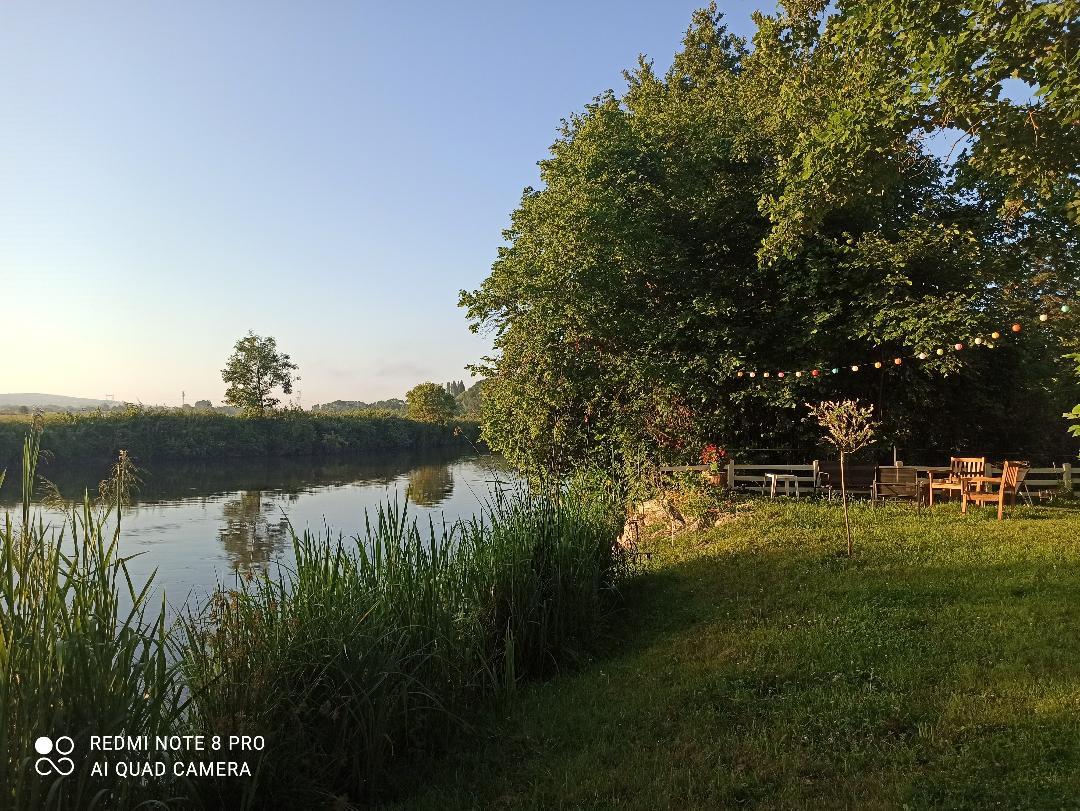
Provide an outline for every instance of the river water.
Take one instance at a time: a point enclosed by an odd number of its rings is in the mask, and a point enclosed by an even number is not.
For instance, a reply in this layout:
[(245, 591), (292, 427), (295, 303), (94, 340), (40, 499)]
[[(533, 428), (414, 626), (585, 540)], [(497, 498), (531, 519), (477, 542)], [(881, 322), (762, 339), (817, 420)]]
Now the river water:
[[(128, 565), (134, 581), (140, 584), (156, 570), (155, 591), (163, 589), (173, 609), (190, 600), (203, 598), (219, 583), (232, 584), (238, 576), (259, 572), (291, 559), (290, 524), (299, 535), (304, 529), (350, 536), (364, 531), (366, 510), (374, 522), (379, 505), (408, 500), (409, 514), (417, 518), (426, 534), (429, 519), (438, 524), (477, 515), (496, 489), (507, 489), (512, 479), (494, 455), (429, 453), (408, 455), (371, 456), (355, 459), (267, 459), (195, 464), (163, 461), (143, 467), (142, 484), (122, 518), (121, 552), (133, 556)], [(45, 462), (38, 472), (56, 484), (63, 498), (81, 500), (84, 489), (96, 493), (97, 482), (106, 475), (108, 464), (53, 470)], [(12, 471), (0, 493), (0, 512), (14, 510), (18, 501), (18, 471)], [(49, 510), (44, 515), (56, 525), (63, 521), (62, 513)]]

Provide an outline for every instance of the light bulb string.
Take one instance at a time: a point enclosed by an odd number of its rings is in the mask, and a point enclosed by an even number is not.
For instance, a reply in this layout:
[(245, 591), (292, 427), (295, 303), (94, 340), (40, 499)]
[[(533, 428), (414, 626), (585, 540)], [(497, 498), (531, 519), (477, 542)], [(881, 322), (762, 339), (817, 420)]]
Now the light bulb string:
[[(745, 367), (736, 371), (734, 376), (745, 379), (766, 380), (782, 380), (807, 378), (816, 379), (848, 371), (855, 373), (868, 369), (878, 370), (903, 366), (906, 361), (916, 360), (923, 361), (941, 358), (969, 349), (973, 346), (989, 349), (995, 348), (997, 342), (1010, 335), (1020, 334), (1023, 330), (1022, 322), (1016, 321), (1005, 331), (995, 329), (985, 334), (975, 336), (968, 342), (961, 340), (947, 346), (937, 346), (927, 351), (920, 351), (913, 354), (898, 354), (881, 351), (876, 359), (863, 363), (832, 364), (790, 371), (784, 370), (764, 370)], [(1044, 312), (1038, 316), (1037, 323), (1044, 324), (1050, 320), (1050, 316)], [(1069, 313), (1071, 308), (1067, 305), (1062, 305), (1059, 310), (1063, 314)]]

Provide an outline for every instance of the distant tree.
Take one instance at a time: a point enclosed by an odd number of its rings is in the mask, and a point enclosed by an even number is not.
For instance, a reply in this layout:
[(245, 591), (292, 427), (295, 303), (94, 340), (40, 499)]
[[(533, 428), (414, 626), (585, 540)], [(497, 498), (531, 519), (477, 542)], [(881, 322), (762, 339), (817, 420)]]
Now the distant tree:
[(406, 394), (407, 416), (412, 419), (425, 422), (444, 424), (456, 413), (456, 403), (453, 396), (442, 386), (435, 383), (428, 382), (417, 385)]
[(208, 410), (212, 408), (212, 404), (211, 401), (203, 399), (205, 400), (197, 400), (194, 404), (195, 409), (204, 409)]
[(479, 415), (481, 411), (481, 399), (482, 387), (486, 381), (480, 379), (470, 387), (466, 389), (463, 382), (461, 384), (462, 389), (455, 399), (456, 399), (459, 414), (472, 416)]
[(292, 393), (293, 372), (298, 368), (288, 354), (278, 352), (275, 338), (268, 336), (263, 338), (250, 331), (247, 335), (236, 342), (234, 350), (222, 372), (222, 379), (229, 385), (225, 395), (225, 403), (251, 413), (261, 413), (278, 405), (279, 399), (270, 395), (279, 387), (284, 394)]

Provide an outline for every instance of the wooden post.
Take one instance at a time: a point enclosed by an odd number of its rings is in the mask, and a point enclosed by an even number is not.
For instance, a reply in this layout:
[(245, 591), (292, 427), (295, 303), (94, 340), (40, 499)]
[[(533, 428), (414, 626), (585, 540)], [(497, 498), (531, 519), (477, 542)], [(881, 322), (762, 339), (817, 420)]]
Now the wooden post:
[(1072, 467), (1071, 463), (1064, 463), (1062, 467), (1063, 469), (1063, 486), (1071, 493), (1073, 490)]
[(735, 490), (735, 462), (733, 457), (729, 457), (727, 464), (727, 475), (728, 489)]
[(812, 462), (813, 469), (812, 473), (813, 477), (812, 493), (816, 494), (818, 489), (818, 481), (820, 470), (820, 465), (819, 460), (815, 459)]

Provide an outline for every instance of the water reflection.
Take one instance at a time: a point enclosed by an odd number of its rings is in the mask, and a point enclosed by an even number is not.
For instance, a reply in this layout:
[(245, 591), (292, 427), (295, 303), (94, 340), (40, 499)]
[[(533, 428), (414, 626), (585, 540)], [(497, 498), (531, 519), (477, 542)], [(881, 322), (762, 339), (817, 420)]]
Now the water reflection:
[[(284, 550), (289, 540), (287, 515), (282, 512), (283, 504), (270, 499), (264, 499), (264, 492), (260, 490), (241, 492), (223, 502), (221, 512), (223, 525), (218, 534), (219, 539), (233, 571), (242, 574), (252, 574), (258, 571), (265, 571), (268, 564)], [(298, 498), (298, 494), (282, 494), (285, 504), (294, 503)]]
[[(274, 459), (205, 463), (135, 461), (143, 470), (143, 484), (123, 518), (122, 551), (133, 556), (128, 564), (133, 578), (141, 581), (156, 571), (155, 586), (165, 588), (166, 596), (182, 602), (189, 594), (204, 595), (217, 584), (292, 562), (289, 523), (298, 533), (308, 529), (320, 534), (328, 528), (347, 537), (364, 532), (365, 520), (388, 502), (410, 500), (410, 514), (423, 526), (470, 517), (482, 510), (500, 464), (495, 456), (439, 452), (364, 456), (356, 459)], [(109, 464), (75, 465), (57, 457), (42, 465), (40, 472), (55, 483), (66, 499), (79, 499), (88, 487), (93, 495)], [(19, 503), (16, 467), (0, 492), (0, 517)]]
[(442, 503), (452, 494), (454, 486), (453, 475), (449, 466), (444, 464), (430, 464), (411, 469), (408, 473), (408, 499), (414, 504), (426, 507), (434, 507)]

